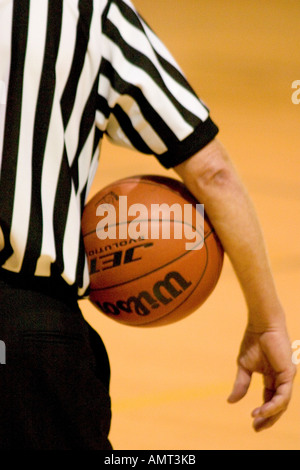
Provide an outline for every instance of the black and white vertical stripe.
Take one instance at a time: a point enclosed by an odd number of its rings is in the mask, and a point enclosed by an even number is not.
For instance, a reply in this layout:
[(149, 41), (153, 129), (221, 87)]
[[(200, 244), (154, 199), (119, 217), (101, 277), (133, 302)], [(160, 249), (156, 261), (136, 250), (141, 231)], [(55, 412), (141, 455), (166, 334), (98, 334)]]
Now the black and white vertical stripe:
[(7, 93), (0, 105), (0, 267), (27, 276), (49, 276), (53, 273), (61, 275), (69, 284), (77, 283), (80, 293), (84, 293), (89, 281), (80, 228), (81, 215), (97, 165), (99, 142), (105, 132), (116, 144), (135, 148), (143, 153), (154, 154), (166, 168), (173, 166), (190, 156), (210, 141), (217, 132), (206, 108), (193, 92), (176, 63), (164, 46), (137, 13), (129, 0), (0, 0), (0, 80)]

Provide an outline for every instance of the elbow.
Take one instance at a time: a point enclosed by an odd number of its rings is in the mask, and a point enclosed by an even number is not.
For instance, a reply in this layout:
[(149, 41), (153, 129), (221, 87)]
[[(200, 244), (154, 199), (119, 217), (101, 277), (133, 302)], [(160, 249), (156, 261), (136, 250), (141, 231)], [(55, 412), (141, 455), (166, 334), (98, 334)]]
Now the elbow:
[(196, 174), (195, 177), (194, 184), (191, 184), (189, 189), (193, 192), (197, 199), (204, 204), (214, 200), (215, 202), (226, 199), (229, 195), (238, 199), (240, 196), (242, 187), (236, 174), (230, 166), (226, 165), (221, 165), (209, 169), (204, 173)]
[(231, 185), (233, 181), (233, 174), (231, 169), (228, 164), (221, 162), (211, 162), (205, 169), (204, 171), (195, 172), (195, 180), (197, 184), (200, 188), (205, 188), (214, 187), (225, 188)]
[(185, 184), (190, 190), (194, 194), (203, 201), (212, 194), (221, 193), (225, 193), (228, 191), (235, 192), (240, 185), (239, 179), (226, 151), (218, 141), (214, 141), (181, 165), (175, 169)]

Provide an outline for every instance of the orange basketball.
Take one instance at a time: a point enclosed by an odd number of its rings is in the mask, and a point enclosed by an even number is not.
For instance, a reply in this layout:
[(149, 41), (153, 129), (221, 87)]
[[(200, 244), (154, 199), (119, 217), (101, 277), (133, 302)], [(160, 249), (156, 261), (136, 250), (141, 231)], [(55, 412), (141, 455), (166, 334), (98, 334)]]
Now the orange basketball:
[(82, 220), (82, 229), (90, 276), (90, 285), (89, 298), (94, 305), (107, 316), (123, 324), (142, 327), (166, 325), (182, 319), (199, 308), (215, 288), (221, 273), (224, 254), (222, 247), (210, 222), (204, 213), (203, 208), (182, 183), (174, 179), (158, 176), (143, 175), (126, 178), (115, 182), (98, 192), (86, 205)]

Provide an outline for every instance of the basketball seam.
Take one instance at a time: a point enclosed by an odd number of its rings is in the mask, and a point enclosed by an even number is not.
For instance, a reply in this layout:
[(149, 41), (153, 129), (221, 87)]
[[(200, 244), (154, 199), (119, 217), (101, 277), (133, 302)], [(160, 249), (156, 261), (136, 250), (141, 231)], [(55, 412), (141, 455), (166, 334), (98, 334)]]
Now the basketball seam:
[[(206, 272), (209, 261), (209, 251), (205, 242), (204, 244), (206, 251), (206, 260), (204, 268), (200, 277), (192, 291), (191, 291), (187, 297), (185, 297), (183, 301), (172, 310), (164, 315), (156, 319), (151, 320), (148, 322), (146, 322), (134, 325), (134, 324), (127, 323), (124, 321), (120, 321), (118, 322), (122, 323), (127, 326), (139, 327), (148, 326), (157, 323), (157, 326), (161, 326), (160, 324), (160, 320), (164, 319), (170, 315), (176, 310), (182, 306), (190, 297), (199, 285), (203, 278)], [(205, 238), (205, 240), (207, 239), (209, 235), (214, 232), (213, 228)], [(207, 299), (208, 295), (199, 306), (200, 307), (204, 302)], [(217, 280), (214, 284), (216, 285)], [(176, 261), (178, 260), (173, 260)], [(219, 270), (220, 272), (220, 267)]]
[[(132, 282), (136, 281), (154, 273), (164, 268), (177, 261), (185, 256), (186, 256), (194, 250), (186, 250), (185, 252), (176, 258), (161, 266), (151, 271), (130, 280), (116, 284), (101, 288), (94, 288), (89, 290), (92, 292), (96, 292), (108, 290), (117, 287), (123, 286)], [(208, 237), (212, 232), (211, 230), (204, 238), (204, 242), (203, 246), (205, 246), (205, 242)]]

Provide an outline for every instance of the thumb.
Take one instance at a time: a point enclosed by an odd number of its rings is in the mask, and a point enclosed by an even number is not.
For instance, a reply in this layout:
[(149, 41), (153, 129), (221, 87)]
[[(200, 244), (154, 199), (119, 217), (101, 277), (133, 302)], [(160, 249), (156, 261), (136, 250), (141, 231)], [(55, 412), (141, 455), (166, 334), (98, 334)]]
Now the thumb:
[(252, 374), (241, 366), (238, 366), (238, 369), (236, 379), (231, 393), (227, 400), (230, 403), (235, 403), (242, 399), (246, 394), (249, 388)]

